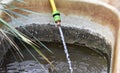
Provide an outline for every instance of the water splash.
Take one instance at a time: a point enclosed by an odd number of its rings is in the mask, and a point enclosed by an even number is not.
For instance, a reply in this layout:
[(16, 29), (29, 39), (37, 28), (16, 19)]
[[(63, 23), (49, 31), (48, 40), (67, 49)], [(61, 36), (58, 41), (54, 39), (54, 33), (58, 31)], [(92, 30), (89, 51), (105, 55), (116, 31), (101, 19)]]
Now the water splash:
[(73, 69), (71, 64), (71, 60), (70, 60), (68, 51), (64, 38), (63, 33), (61, 27), (58, 27), (59, 29), (60, 34), (64, 48), (64, 51), (66, 55), (67, 60), (69, 65), (70, 73), (73, 73)]

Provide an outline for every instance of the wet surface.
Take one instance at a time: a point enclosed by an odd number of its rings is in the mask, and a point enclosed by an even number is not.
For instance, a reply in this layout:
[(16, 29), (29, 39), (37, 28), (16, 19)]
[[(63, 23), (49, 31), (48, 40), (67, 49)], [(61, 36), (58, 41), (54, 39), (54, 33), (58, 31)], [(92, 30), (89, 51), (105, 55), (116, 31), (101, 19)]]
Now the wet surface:
[[(108, 42), (103, 36), (97, 33), (94, 33), (90, 31), (85, 29), (81, 29), (70, 27), (65, 27), (63, 26), (62, 28), (65, 40), (65, 42), (70, 44), (81, 45), (86, 46), (92, 49), (101, 53), (106, 54), (106, 56), (108, 59), (109, 61), (111, 57), (111, 53), (112, 45), (109, 43)], [(58, 28), (53, 25), (49, 24), (32, 24), (28, 26), (25, 26), (26, 29), (28, 31), (36, 37), (41, 41), (50, 42), (61, 42), (60, 34)], [(25, 29), (21, 28), (23, 27), (19, 27), (19, 30), (33, 39), (31, 36), (30, 37), (26, 31), (25, 33)], [(92, 40), (92, 44), (91, 42)]]
[[(33, 49), (29, 48), (35, 55), (39, 60), (41, 63), (41, 65), (40, 65), (35, 61), (34, 60), (30, 55), (25, 49), (26, 48), (22, 48), (23, 52), (21, 53), (23, 53), (25, 57), (24, 61), (20, 62), (19, 60), (19, 62), (15, 61), (14, 57), (9, 53), (9, 56), (8, 54), (6, 61), (5, 59), (6, 64), (5, 62), (2, 68), (1, 67), (1, 71), (0, 73), (70, 73), (67, 61), (65, 55), (63, 47), (63, 45), (59, 43), (45, 43), (46, 46), (54, 52), (54, 54), (52, 54), (47, 51), (43, 48), (40, 48), (41, 51), (46, 55), (56, 68), (57, 69), (53, 69), (42, 57), (37, 54), (36, 53)], [(107, 73), (107, 63), (104, 57), (101, 56), (92, 50), (89, 49), (89, 48), (82, 46), (73, 45), (69, 45), (67, 44), (70, 56), (72, 62), (73, 72), (76, 73)], [(45, 68), (42, 68), (43, 67)]]

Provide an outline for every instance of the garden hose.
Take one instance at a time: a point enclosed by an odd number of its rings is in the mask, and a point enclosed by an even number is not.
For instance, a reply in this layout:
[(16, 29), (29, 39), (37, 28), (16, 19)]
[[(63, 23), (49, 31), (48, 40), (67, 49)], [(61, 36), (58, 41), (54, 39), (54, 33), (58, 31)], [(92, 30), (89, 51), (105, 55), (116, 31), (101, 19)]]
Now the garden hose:
[(55, 3), (55, 1), (53, 0), (49, 0), (50, 2), (50, 4), (52, 8), (52, 13), (54, 20), (58, 27), (59, 26), (61, 25), (61, 20), (60, 13), (57, 9)]

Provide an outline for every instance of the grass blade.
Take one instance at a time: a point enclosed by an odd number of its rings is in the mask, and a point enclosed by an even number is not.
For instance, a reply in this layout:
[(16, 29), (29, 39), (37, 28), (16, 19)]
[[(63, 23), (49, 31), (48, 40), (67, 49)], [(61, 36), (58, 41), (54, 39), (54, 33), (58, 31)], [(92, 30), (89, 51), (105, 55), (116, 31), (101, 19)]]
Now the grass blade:
[(43, 67), (40, 62), (35, 56), (27, 47), (23, 42), (19, 39), (20, 42), (30, 54), (38, 63), (45, 71), (44, 65)]
[(21, 3), (27, 3), (23, 0), (14, 0)]
[(28, 18), (27, 16), (13, 11), (8, 9), (1, 9), (3, 10), (9, 13), (9, 14), (13, 14), (19, 17), (21, 17), (25, 19), (29, 19)]
[[(41, 43), (41, 47), (42, 46), (46, 49), (51, 53), (53, 54), (53, 52), (46, 46), (34, 36), (27, 30), (22, 26), (22, 28), (26, 31), (24, 32), (28, 32), (26, 33), (34, 38), (32, 39), (35, 39), (40, 45)], [(19, 25), (23, 25), (23, 23), (19, 21), (18, 21), (11, 15), (5, 11), (4, 11), (15, 23)]]
[[(32, 49), (33, 47), (35, 51), (40, 55), (53, 67), (52, 63), (51, 63), (47, 57), (38, 49), (38, 45), (37, 45), (27, 37), (27, 36), (20, 32), (10, 25), (5, 21), (1, 18), (0, 17), (0, 21), (1, 25), (5, 26), (11, 33), (12, 34), (18, 38), (20, 38), (18, 39), (26, 43), (32, 47)], [(39, 14), (39, 13), (31, 11), (26, 9), (13, 6), (5, 4), (2, 5), (6, 6), (10, 6), (12, 8), (6, 9), (2, 9), (9, 14), (13, 14), (20, 17), (27, 19), (28, 19), (28, 17), (22, 14), (12, 11), (14, 9), (18, 9), (22, 11), (30, 13)], [(13, 46), (17, 48), (17, 46), (8, 38), (6, 34), (3, 34), (5, 33), (1, 30), (0, 30), (2, 33)], [(15, 1), (22, 2), (24, 3), (24, 1), (22, 0), (17, 0)], [(43, 45), (43, 47), (47, 48), (46, 47), (46, 46), (42, 44), (42, 43), (38, 41), (39, 43)], [(14, 17), (11, 18), (14, 19)], [(38, 39), (36, 38), (35, 38), (36, 40)], [(31, 55), (34, 57), (32, 54)], [(33, 36), (32, 34), (31, 36)], [(29, 53), (31, 53), (30, 51)]]
[[(11, 45), (12, 47), (15, 48), (15, 50), (17, 50), (17, 52), (16, 52), (20, 57), (21, 60), (22, 60), (22, 58), (24, 58), (23, 54), (21, 53), (17, 45), (4, 33), (4, 31), (1, 30), (0, 28), (0, 31), (5, 37)], [(23, 57), (21, 58), (21, 57)]]
[(38, 54), (41, 55), (52, 67), (52, 64), (44, 54), (39, 50), (38, 51), (38, 47), (35, 45), (37, 44), (35, 44), (30, 40), (19, 33), (16, 29), (11, 26), (1, 18), (0, 17), (0, 22), (7, 27), (9, 28), (7, 29), (9, 29), (13, 32), (23, 41), (28, 44), (35, 49)]
[(15, 10), (16, 9), (29, 13), (40, 15), (40, 13), (38, 12), (33, 11), (23, 8), (18, 7), (13, 5), (9, 5), (1, 3), (0, 4), (1, 4), (6, 7), (9, 7), (9, 10)]

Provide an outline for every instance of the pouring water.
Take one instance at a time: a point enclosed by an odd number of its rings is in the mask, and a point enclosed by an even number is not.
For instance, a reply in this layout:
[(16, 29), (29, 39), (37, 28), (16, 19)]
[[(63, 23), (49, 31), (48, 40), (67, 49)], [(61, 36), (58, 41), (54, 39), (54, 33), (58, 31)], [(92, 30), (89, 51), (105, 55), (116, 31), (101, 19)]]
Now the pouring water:
[(59, 30), (62, 42), (63, 43), (64, 51), (66, 55), (67, 60), (69, 65), (70, 73), (73, 73), (73, 68), (72, 67), (71, 60), (70, 60), (68, 51), (64, 38), (62, 30), (60, 26), (59, 27), (58, 26)]

